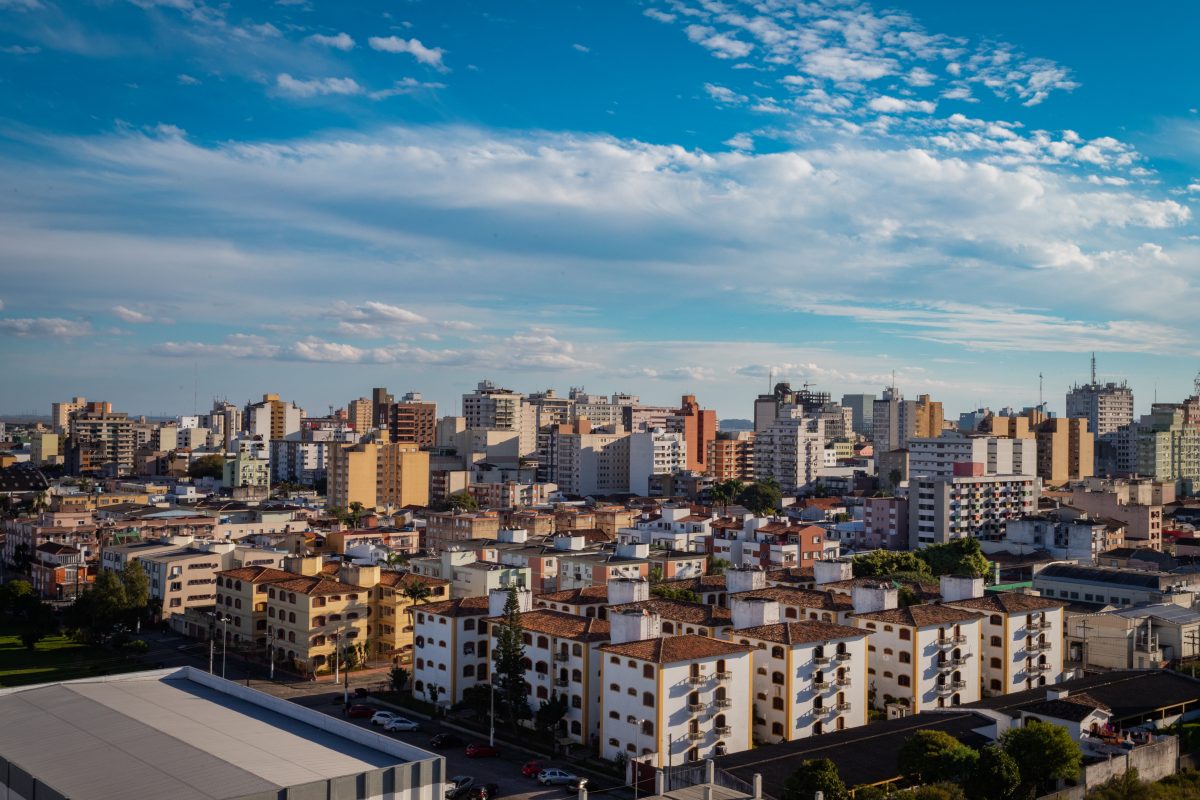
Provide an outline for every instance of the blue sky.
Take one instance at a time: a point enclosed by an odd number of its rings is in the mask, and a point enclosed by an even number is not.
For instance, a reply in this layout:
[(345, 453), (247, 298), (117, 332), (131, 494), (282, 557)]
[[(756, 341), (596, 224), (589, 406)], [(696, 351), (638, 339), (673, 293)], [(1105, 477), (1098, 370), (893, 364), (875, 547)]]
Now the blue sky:
[(1102, 377), (1128, 377), (1144, 410), (1152, 399), (1182, 399), (1200, 366), (1195, 338), (1200, 241), (1194, 206), (1200, 197), (1200, 67), (1190, 55), (1200, 10), (1186, 3), (1130, 11), (1119, 3), (989, 4), (647, 0), (643, 2), (201, 2), (197, 0), (0, 0), (0, 368), (0, 412), (43, 411), (52, 400), (83, 393), (137, 413), (182, 413), (216, 395), (238, 401), (275, 390), (317, 413), (381, 386), (425, 391), (447, 410), (483, 376), (525, 390), (579, 386), (667, 403), (688, 391), (725, 416), (744, 416), (771, 373), (840, 393), (877, 390), (893, 376), (905, 394), (932, 393), (951, 411), (1036, 403), (1040, 372), (1053, 407), (1096, 350)]

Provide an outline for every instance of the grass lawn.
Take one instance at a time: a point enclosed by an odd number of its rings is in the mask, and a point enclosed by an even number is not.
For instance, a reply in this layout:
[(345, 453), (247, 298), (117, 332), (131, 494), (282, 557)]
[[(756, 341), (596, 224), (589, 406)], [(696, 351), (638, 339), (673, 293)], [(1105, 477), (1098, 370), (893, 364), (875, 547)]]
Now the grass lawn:
[(132, 671), (143, 668), (136, 660), (120, 653), (75, 642), (64, 636), (51, 636), (39, 642), (33, 651), (27, 651), (15, 631), (0, 629), (0, 687), (50, 682)]

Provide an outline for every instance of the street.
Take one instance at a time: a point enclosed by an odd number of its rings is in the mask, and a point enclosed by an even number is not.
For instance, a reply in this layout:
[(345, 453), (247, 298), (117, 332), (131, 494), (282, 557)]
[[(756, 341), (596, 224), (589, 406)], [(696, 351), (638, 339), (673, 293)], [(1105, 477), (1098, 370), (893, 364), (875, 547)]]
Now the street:
[[(449, 732), (459, 735), (465, 742), (486, 741), (486, 736), (476, 737), (402, 711), (397, 712), (421, 724), (421, 731), (386, 733), (378, 726), (372, 726), (369, 719), (348, 719), (348, 721), (442, 755), (446, 761), (448, 778), (465, 774), (474, 778), (476, 784), (497, 783), (499, 790), (498, 797), (520, 800), (564, 800), (575, 797), (562, 786), (541, 787), (534, 778), (526, 778), (520, 772), (521, 765), (530, 760), (542, 760), (546, 766), (561, 766), (568, 771), (589, 778), (588, 792), (623, 797), (630, 793), (626, 787), (616, 787), (617, 780), (611, 776), (601, 776), (535, 756), (522, 750), (506, 750), (501, 742), (501, 755), (494, 758), (469, 759), (461, 747), (434, 752), (427, 744), (436, 733)], [(315, 682), (298, 680), (293, 676), (276, 673), (276, 681), (267, 680), (267, 667), (244, 659), (230, 650), (225, 659), (225, 677), (232, 681), (247, 682), (251, 687), (334, 716), (342, 717), (342, 688), (327, 681)], [(144, 659), (149, 668), (187, 666), (207, 670), (209, 665), (209, 643), (191, 640), (174, 633), (154, 631), (142, 635), (151, 648)], [(220, 675), (222, 670), (222, 654), (219, 642), (213, 652), (214, 673)], [(351, 692), (358, 685), (379, 683), (378, 675), (371, 675), (366, 681), (356, 681), (353, 672), (350, 679)], [(359, 702), (374, 706), (369, 696)]]

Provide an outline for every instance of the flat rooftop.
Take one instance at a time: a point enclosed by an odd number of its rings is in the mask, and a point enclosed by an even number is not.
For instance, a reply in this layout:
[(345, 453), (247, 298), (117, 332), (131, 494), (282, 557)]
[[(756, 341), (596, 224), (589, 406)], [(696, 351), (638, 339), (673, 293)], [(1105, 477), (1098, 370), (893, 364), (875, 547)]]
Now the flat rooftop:
[(78, 800), (165, 797), (181, 800), (229, 799), (278, 794), (279, 789), (365, 773), (436, 756), (340, 720), (188, 668), (6, 690), (0, 694), (0, 757), (63, 795)]

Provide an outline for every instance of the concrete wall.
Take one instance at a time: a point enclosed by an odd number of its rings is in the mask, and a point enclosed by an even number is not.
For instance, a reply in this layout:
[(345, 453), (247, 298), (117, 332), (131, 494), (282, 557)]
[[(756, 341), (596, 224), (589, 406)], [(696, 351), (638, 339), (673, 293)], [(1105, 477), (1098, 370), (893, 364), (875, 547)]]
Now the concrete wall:
[(1179, 752), (1178, 738), (1170, 735), (1150, 744), (1139, 747), (1125, 754), (1112, 756), (1109, 760), (1085, 767), (1080, 785), (1066, 788), (1044, 796), (1039, 800), (1082, 800), (1089, 790), (1097, 788), (1112, 778), (1122, 775), (1131, 768), (1137, 769), (1139, 778), (1144, 781), (1157, 781), (1177, 771)]

